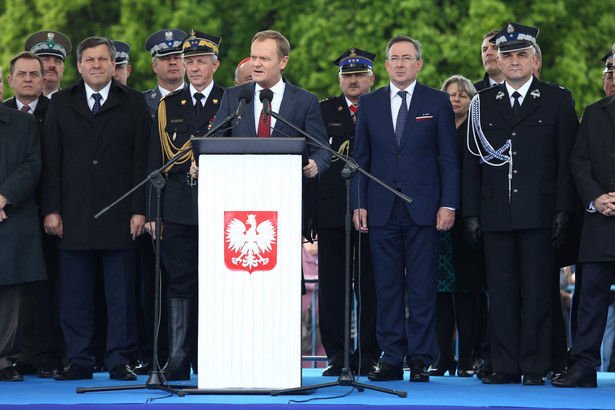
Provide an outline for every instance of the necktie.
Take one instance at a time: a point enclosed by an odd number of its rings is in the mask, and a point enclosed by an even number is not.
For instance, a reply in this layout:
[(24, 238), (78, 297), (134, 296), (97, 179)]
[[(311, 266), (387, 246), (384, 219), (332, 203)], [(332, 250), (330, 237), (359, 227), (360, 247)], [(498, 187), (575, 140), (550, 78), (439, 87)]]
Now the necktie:
[(94, 93), (93, 95), (92, 93), (92, 98), (94, 98), (95, 102), (92, 109), (92, 114), (95, 115), (96, 115), (99, 110), (101, 106), (100, 102), (102, 98), (102, 95), (99, 93)]
[(21, 111), (28, 112), (31, 110), (30, 106), (28, 105), (24, 105), (23, 107), (22, 105)]
[(514, 102), (512, 107), (513, 113), (514, 118), (517, 118), (520, 106), (519, 99), (518, 99), (521, 95), (519, 92), (515, 91), (512, 95), (514, 99)]
[[(271, 115), (267, 116), (267, 120), (266, 124), (263, 120), (263, 112), (261, 111), (257, 133), (258, 138), (259, 137), (268, 137), (270, 136), (271, 128), (270, 129), (271, 123)], [(269, 104), (269, 108), (271, 111), (271, 104)]]
[(401, 97), (402, 101), (397, 118), (395, 132), (397, 144), (399, 146), (401, 145), (401, 141), (403, 134), (408, 111), (407, 105), (406, 98), (407, 91), (403, 90), (399, 90), (397, 94)]
[(353, 115), (356, 114), (358, 107), (358, 106), (353, 104), (349, 106), (349, 108), (353, 114)]
[(198, 92), (194, 93), (194, 98), (196, 99), (195, 110), (195, 111), (197, 118), (199, 117), (203, 109), (203, 105), (201, 101), (204, 96), (202, 93)]

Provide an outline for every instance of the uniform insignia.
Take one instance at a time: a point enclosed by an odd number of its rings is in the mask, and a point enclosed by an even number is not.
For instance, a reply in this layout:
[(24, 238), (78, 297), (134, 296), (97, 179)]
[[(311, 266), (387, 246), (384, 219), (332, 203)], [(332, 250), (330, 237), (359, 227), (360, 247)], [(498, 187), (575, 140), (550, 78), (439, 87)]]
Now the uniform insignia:
[(338, 108), (338, 111), (342, 111), (343, 109), (342, 105), (341, 107), (340, 105)]
[(506, 30), (507, 30), (507, 33), (514, 33), (515, 30), (512, 24), (509, 23)]
[(180, 123), (184, 121), (183, 119), (171, 119), (170, 123)]
[(218, 104), (218, 99), (214, 99), (212, 100), (213, 104)]
[(357, 57), (356, 50), (353, 46), (349, 51), (350, 51), (349, 57), (356, 57), (356, 55)]
[(181, 105), (185, 105), (186, 104), (186, 100), (181, 100)]
[(540, 93), (539, 89), (535, 89), (531, 91), (530, 94), (534, 99), (539, 98), (541, 94)]
[(173, 32), (171, 31), (166, 31), (165, 34), (165, 41), (172, 41), (173, 39)]
[(54, 40), (55, 34), (53, 32), (49, 32), (47, 36), (47, 41), (51, 41), (50, 42)]
[(157, 94), (157, 92), (156, 94), (155, 92), (150, 95), (150, 96), (152, 99), (156, 98)]
[(505, 93), (501, 91), (496, 95), (496, 99), (499, 100), (503, 98), (505, 94), (503, 94)]
[(328, 123), (328, 126), (343, 126), (343, 124), (341, 123)]

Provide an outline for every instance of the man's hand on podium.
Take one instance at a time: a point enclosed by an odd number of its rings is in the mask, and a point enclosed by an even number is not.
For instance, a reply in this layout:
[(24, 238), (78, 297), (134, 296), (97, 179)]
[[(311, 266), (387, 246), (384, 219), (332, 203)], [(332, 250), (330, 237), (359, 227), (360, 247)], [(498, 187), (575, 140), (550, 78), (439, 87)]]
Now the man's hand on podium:
[(308, 163), (308, 164), (303, 167), (303, 175), (308, 178), (310, 178), (314, 177), (319, 174), (318, 173), (318, 167), (314, 160), (310, 159), (309, 158)]

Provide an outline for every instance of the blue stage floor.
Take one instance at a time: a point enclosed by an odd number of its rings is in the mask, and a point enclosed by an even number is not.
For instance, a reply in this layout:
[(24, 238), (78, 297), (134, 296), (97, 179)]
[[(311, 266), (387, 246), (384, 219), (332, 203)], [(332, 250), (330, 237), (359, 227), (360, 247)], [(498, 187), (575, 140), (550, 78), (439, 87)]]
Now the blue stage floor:
[[(374, 383), (362, 378), (357, 381), (398, 390), (405, 390), (409, 395), (405, 398), (370, 390), (359, 392), (348, 387), (336, 387), (319, 390), (309, 395), (283, 396), (272, 397), (267, 395), (189, 395), (185, 397), (172, 396), (155, 390), (131, 390), (108, 392), (90, 392), (83, 394), (76, 394), (76, 387), (95, 387), (124, 385), (108, 378), (108, 373), (96, 373), (94, 379), (74, 382), (61, 382), (29, 375), (24, 382), (0, 382), (0, 410), (11, 407), (56, 409), (70, 405), (71, 409), (102, 409), (107, 408), (134, 409), (152, 405), (158, 409), (192, 408), (201, 407), (225, 409), (237, 408), (262, 409), (272, 408), (296, 404), (289, 400), (317, 399), (304, 404), (316, 408), (350, 409), (359, 406), (369, 406), (369, 410), (397, 406), (408, 406), (432, 410), (452, 410), (490, 407), (496, 409), (528, 408), (555, 409), (615, 409), (615, 373), (600, 373), (598, 377), (599, 388), (595, 389), (558, 389), (549, 385), (537, 386), (505, 385), (501, 386), (483, 385), (477, 378), (441, 377), (432, 377), (430, 383), (411, 383), (407, 381), (409, 374), (406, 370), (405, 381)], [(320, 375), (321, 369), (303, 369), (303, 385), (309, 385), (335, 381), (337, 378), (325, 378)], [(139, 376), (138, 382), (129, 384), (145, 383), (148, 376)], [(196, 385), (196, 375), (193, 380), (187, 384)], [(332, 397), (346, 395), (338, 398)]]

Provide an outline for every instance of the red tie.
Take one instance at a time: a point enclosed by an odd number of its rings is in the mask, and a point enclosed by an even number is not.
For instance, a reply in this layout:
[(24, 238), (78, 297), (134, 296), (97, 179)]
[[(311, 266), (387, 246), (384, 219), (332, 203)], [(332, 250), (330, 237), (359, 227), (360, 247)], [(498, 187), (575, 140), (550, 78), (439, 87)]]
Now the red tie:
[[(271, 123), (271, 118), (270, 114), (267, 118), (266, 124), (263, 120), (263, 114), (261, 110), (261, 112), (259, 122), (259, 124), (257, 134), (258, 137), (270, 137), (271, 127), (270, 129)], [(271, 111), (271, 104), (269, 104), (269, 107)]]
[(349, 109), (353, 112), (351, 113), (356, 114), (358, 107), (355, 105), (353, 104), (349, 106)]
[(31, 108), (30, 107), (29, 105), (24, 105), (23, 107), (22, 105), (21, 111), (28, 112), (29, 112)]

